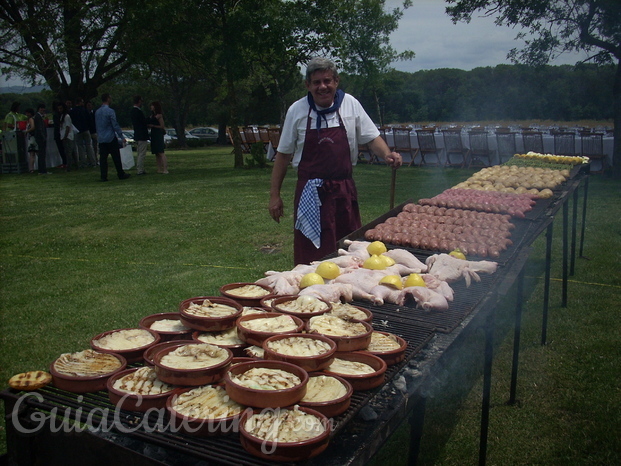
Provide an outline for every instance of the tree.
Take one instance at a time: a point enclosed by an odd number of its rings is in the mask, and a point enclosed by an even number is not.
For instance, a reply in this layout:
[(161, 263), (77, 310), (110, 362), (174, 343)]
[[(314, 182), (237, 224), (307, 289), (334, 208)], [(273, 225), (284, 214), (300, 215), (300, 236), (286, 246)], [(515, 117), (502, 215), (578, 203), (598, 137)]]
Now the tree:
[(82, 97), (87, 100), (96, 96), (99, 87), (119, 76), (130, 67), (126, 52), (125, 33), (128, 28), (128, 18), (132, 2), (120, 0), (0, 0), (0, 61), (2, 72), (8, 75), (16, 75), (33, 84), (39, 84), (42, 77), (58, 99)]
[(403, 0), (403, 9), (396, 8), (389, 12), (384, 11), (385, 0), (341, 0), (337, 5), (332, 26), (330, 29), (336, 55), (342, 59), (344, 71), (351, 74), (357, 74), (364, 78), (366, 86), (373, 96), (375, 110), (381, 125), (384, 124), (379, 95), (385, 76), (392, 62), (400, 60), (410, 60), (414, 58), (414, 52), (408, 50), (398, 54), (390, 45), (390, 34), (398, 27), (398, 23), (403, 14), (403, 10), (411, 6), (411, 0)]
[(469, 22), (474, 12), (481, 11), (487, 16), (495, 16), (497, 25), (519, 26), (527, 29), (532, 36), (520, 32), (517, 37), (524, 39), (526, 44), (522, 50), (514, 49), (510, 51), (508, 56), (515, 62), (522, 62), (533, 65), (542, 65), (564, 52), (583, 50), (593, 54), (589, 59), (599, 63), (616, 63), (616, 74), (612, 84), (614, 123), (613, 177), (621, 180), (621, 1), (615, 0), (446, 0), (452, 5), (445, 9), (454, 22), (462, 21)]

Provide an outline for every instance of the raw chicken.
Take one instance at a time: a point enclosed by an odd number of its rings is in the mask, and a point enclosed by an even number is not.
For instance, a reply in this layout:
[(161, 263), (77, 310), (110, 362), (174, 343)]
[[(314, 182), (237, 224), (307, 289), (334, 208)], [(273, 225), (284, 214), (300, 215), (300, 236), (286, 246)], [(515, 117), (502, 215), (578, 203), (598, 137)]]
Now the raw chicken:
[(316, 266), (305, 264), (298, 264), (290, 271), (292, 272), (301, 273), (299, 274), (306, 275), (304, 274), (315, 272)]
[(412, 268), (402, 264), (395, 263), (395, 264), (383, 270), (390, 275), (394, 274), (402, 276), (406, 276), (412, 273), (420, 273), (420, 268), (416, 267)]
[(433, 275), (429, 274), (421, 274), (421, 276), (425, 282), (427, 288), (431, 289), (441, 294), (451, 303), (454, 299), (454, 294), (453, 290), (447, 282), (439, 279)]
[(403, 289), (400, 293), (398, 299), (397, 304), (402, 305), (411, 297), (416, 301), (418, 307), (427, 310), (435, 310), (440, 311), (447, 310), (449, 305), (445, 297), (441, 295), (441, 294), (426, 287), (414, 286), (416, 287), (408, 287)]
[(385, 271), (360, 268), (349, 273), (343, 274), (337, 277), (332, 281), (335, 283), (345, 283), (353, 285), (353, 295), (354, 299), (359, 299), (371, 301), (375, 303), (378, 299), (369, 291), (374, 287), (379, 284), (379, 280), (386, 275)]
[(330, 302), (351, 302), (353, 299), (353, 286), (349, 284), (331, 283), (333, 284), (313, 285), (303, 289), (299, 292), (299, 296), (303, 296), (306, 295), (315, 297)]
[[(347, 254), (349, 255), (344, 255), (333, 258), (326, 260), (334, 263), (342, 269), (355, 269), (361, 267), (363, 262), (359, 257), (353, 255)], [(322, 261), (315, 261), (310, 264), (314, 266), (318, 266)]]
[(495, 273), (498, 263), (490, 261), (469, 261), (456, 258), (447, 254), (435, 254), (427, 258), (426, 263), (429, 267), (429, 274), (433, 275), (440, 279), (449, 283), (455, 282), (463, 278), (466, 282), (466, 286), (469, 287), (472, 279), (479, 282), (480, 278), (477, 272), (490, 273)]
[(408, 251), (403, 249), (392, 249), (383, 254), (393, 259), (397, 264), (401, 264), (406, 266), (412, 269), (419, 269), (410, 273), (417, 273), (426, 272), (428, 268), (426, 264), (422, 263), (415, 255)]
[(370, 291), (370, 294), (375, 297), (376, 301), (373, 303), (380, 306), (386, 302), (396, 304), (399, 298), (400, 290), (381, 284), (374, 286)]
[(367, 246), (371, 243), (366, 241), (357, 241), (345, 240), (345, 244), (349, 247), (346, 249), (339, 249), (338, 252), (339, 255), (350, 255), (354, 256), (358, 258), (363, 262), (370, 257), (370, 255), (367, 250)]
[(278, 272), (274, 271), (267, 271), (264, 278), (259, 279), (254, 283), (270, 286), (276, 295), (296, 295), (299, 291), (299, 285), (302, 278), (303, 274), (291, 271)]

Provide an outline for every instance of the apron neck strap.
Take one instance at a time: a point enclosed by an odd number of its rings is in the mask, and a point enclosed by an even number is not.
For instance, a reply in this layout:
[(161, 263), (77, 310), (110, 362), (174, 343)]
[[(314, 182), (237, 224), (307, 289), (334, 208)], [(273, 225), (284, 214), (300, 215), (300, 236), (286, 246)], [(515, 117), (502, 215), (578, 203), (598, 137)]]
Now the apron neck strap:
[(332, 106), (326, 109), (320, 110), (317, 109), (313, 98), (310, 92), (308, 93), (307, 98), (309, 104), (311, 109), (315, 111), (318, 115), (316, 129), (319, 130), (321, 126), (321, 120), (322, 116), (326, 123), (327, 127), (327, 120), (326, 115), (327, 115), (336, 111), (340, 108), (342, 102), (345, 94), (343, 90), (339, 89), (336, 92), (334, 100)]

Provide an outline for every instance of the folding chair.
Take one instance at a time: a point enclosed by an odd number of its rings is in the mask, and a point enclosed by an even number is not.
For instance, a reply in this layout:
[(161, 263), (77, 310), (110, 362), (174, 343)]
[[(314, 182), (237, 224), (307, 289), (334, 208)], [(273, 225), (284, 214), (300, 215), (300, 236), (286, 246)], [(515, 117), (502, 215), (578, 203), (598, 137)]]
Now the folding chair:
[(269, 141), (272, 145), (272, 146), (275, 152), (276, 151), (279, 143), (280, 138), (281, 130), (280, 128), (268, 128), (268, 135)]
[(264, 144), (264, 148), (267, 153), (267, 151), (270, 142), (269, 137), (269, 132), (267, 127), (258, 127), (258, 141), (256, 142), (260, 142)]
[(607, 166), (607, 157), (603, 150), (603, 138), (604, 134), (602, 133), (580, 132), (581, 146), (581, 156), (587, 156), (592, 161), (600, 161), (600, 168), (597, 170), (590, 169), (590, 174), (603, 174)]
[(517, 153), (516, 144), (516, 138), (515, 140), (516, 133), (509, 130), (509, 128), (497, 128), (496, 130), (497, 152), (498, 150), (499, 165), (509, 160)]
[[(241, 142), (241, 147), (243, 152), (248, 153), (250, 152), (250, 146), (247, 144), (244, 131), (237, 127), (237, 135), (238, 135)], [(232, 128), (231, 127), (227, 127), (227, 133), (230, 140), (233, 145), (235, 140), (234, 137), (234, 132)]]
[(543, 133), (540, 131), (523, 131), (522, 136), (524, 148), (524, 153), (531, 152), (542, 153), (544, 152), (543, 145)]
[(558, 131), (553, 132), (554, 142), (554, 154), (559, 155), (573, 156), (576, 154), (575, 147), (575, 132)]
[[(488, 132), (483, 130), (472, 130), (468, 132), (470, 146), (469, 150), (468, 165), (469, 169), (473, 164), (476, 166), (491, 166), (493, 157), (496, 151), (489, 149), (488, 140)], [(483, 160), (487, 160), (487, 163)]]
[[(379, 127), (380, 136), (384, 141), (391, 151), (399, 152), (395, 147), (390, 145), (387, 139), (387, 132), (390, 128), (385, 126)], [(363, 145), (366, 149), (370, 156), (369, 163), (383, 163), (383, 161), (378, 158), (370, 149), (367, 145)], [(360, 146), (359, 148), (359, 152), (365, 152), (364, 150), (360, 151)]]
[[(392, 127), (393, 140), (393, 144), (391, 147), (386, 138), (386, 128), (380, 129), (380, 134), (381, 136), (392, 151), (397, 152), (404, 156), (405, 153), (409, 153), (411, 158), (410, 166), (412, 163), (416, 154), (416, 149), (411, 147), (410, 133), (410, 129), (406, 127)], [(384, 163), (383, 161), (378, 159), (376, 155), (373, 154), (374, 163)]]
[[(446, 156), (445, 166), (458, 166), (461, 168), (465, 167), (467, 150), (463, 145), (461, 134), (461, 127), (457, 128), (451, 128), (442, 130), (444, 145)], [(458, 162), (451, 162), (451, 154), (459, 157)]]
[[(442, 148), (437, 148), (435, 137), (435, 128), (424, 128), (416, 131), (417, 139), (419, 146), (418, 151), (421, 155), (421, 161), (420, 166), (428, 164), (425, 158), (431, 154), (435, 155), (437, 160), (437, 161), (431, 165), (440, 165)], [(414, 161), (414, 157), (413, 157), (410, 166)]]

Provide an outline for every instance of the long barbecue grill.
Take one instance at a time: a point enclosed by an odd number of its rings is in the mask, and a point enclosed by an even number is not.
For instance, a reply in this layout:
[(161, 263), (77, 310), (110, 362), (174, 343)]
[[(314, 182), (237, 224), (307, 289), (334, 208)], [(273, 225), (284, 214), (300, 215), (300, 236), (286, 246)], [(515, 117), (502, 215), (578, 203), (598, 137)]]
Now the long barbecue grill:
[[(584, 171), (575, 170), (572, 177), (554, 197), (538, 205), (536, 214), (517, 221), (514, 245), (500, 257), (498, 271), (492, 275), (481, 275), (482, 281), (467, 288), (463, 282), (453, 284), (455, 299), (445, 312), (431, 312), (389, 304), (378, 306), (363, 302), (352, 303), (371, 309), (374, 316), (373, 327), (378, 330), (391, 332), (405, 339), (408, 343), (405, 360), (387, 369), (385, 383), (376, 389), (354, 393), (350, 408), (343, 414), (334, 419), (334, 429), (329, 449), (307, 463), (325, 465), (362, 464), (373, 455), (404, 420), (409, 419), (412, 426), (410, 456), (415, 460), (424, 418), (425, 395), (434, 378), (434, 373), (444, 365), (465, 338), (478, 328), (485, 328), (487, 338), (485, 354), (484, 386), (480, 452), (481, 463), (485, 461), (492, 353), (491, 349), (494, 309), (499, 296), (504, 295), (515, 281), (522, 282), (521, 272), (530, 250), (529, 245), (544, 231), (548, 231), (546, 275), (546, 290), (549, 285), (551, 226), (555, 216), (562, 207), (564, 213), (563, 250), (564, 290), (567, 282), (568, 242), (568, 200), (573, 196), (574, 203), (571, 246), (572, 271), (575, 252), (577, 213), (577, 190), (584, 180), (585, 188), (580, 254), (582, 250), (588, 181), (588, 165)], [(201, 438), (173, 432), (166, 425), (166, 419), (156, 413), (146, 414), (115, 409), (104, 392), (77, 395), (49, 386), (27, 395), (9, 389), (0, 393), (6, 407), (8, 458), (14, 464), (83, 464), (86, 457), (91, 465), (107, 465), (119, 460), (124, 464), (144, 465), (219, 464), (266, 465), (271, 462), (251, 456), (241, 447), (237, 435)], [(348, 236), (348, 239), (362, 239), (365, 231), (399, 212), (403, 204)], [(519, 333), (516, 339), (511, 395), (515, 395)], [(413, 251), (423, 262), (428, 252)], [(544, 319), (548, 303), (545, 295)], [(519, 329), (519, 312), (515, 323)]]

